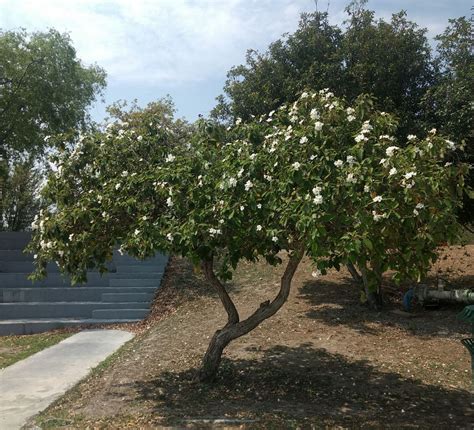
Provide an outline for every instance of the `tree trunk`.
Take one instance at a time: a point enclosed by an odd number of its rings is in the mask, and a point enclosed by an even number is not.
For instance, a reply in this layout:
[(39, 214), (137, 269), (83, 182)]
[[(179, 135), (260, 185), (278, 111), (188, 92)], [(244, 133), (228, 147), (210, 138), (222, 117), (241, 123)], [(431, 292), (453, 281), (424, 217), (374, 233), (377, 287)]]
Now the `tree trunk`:
[(361, 285), (363, 285), (363, 279), (361, 275), (358, 272), (356, 268), (353, 263), (349, 261), (346, 266), (356, 284)]
[(362, 267), (361, 270), (365, 294), (366, 296), (367, 302), (370, 308), (374, 310), (380, 310), (381, 304), (381, 296), (380, 292), (381, 290), (380, 283), (377, 287), (376, 293), (369, 290), (369, 284), (367, 274), (367, 269), (364, 267)]
[(215, 379), (221, 360), (222, 354), (225, 348), (231, 341), (240, 337), (248, 333), (254, 329), (262, 322), (275, 314), (283, 305), (286, 301), (290, 292), (291, 284), (294, 274), (303, 256), (303, 249), (297, 249), (290, 258), (281, 279), (280, 290), (272, 302), (268, 301), (261, 303), (259, 308), (245, 320), (239, 322), (238, 313), (234, 304), (223, 286), (215, 275), (209, 261), (203, 263), (204, 271), (206, 277), (212, 285), (216, 287), (224, 307), (228, 315), (228, 323), (221, 329), (216, 331), (203, 358), (201, 367), (198, 376), (199, 381), (204, 382), (210, 382)]

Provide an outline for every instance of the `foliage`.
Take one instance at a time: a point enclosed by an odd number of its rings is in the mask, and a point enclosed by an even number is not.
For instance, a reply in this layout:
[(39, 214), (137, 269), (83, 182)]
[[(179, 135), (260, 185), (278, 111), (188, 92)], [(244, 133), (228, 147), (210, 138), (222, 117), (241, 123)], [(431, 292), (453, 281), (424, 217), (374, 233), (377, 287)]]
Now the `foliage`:
[(25, 161), (19, 161), (12, 163), (8, 170), (8, 174), (2, 188), (0, 206), (0, 230), (19, 231), (29, 228), (35, 215), (39, 211), (38, 190), (38, 185), (40, 182), (40, 172), (35, 168), (32, 158)]
[[(186, 256), (196, 263), (201, 262), (209, 283), (216, 288), (228, 314), (228, 324), (213, 337), (203, 364), (204, 380), (215, 372), (223, 349), (232, 340), (247, 333), (278, 310), (287, 298), (293, 275), (305, 251), (315, 262), (315, 277), (329, 269), (351, 261), (362, 271), (367, 291), (377, 290), (382, 272), (392, 269), (397, 279), (416, 279), (425, 276), (440, 242), (455, 238), (458, 232), (455, 213), (467, 166), (447, 164), (442, 160), (456, 145), (432, 131), (425, 137), (410, 136), (398, 143), (394, 135), (398, 123), (391, 114), (375, 111), (371, 98), (359, 97), (351, 107), (326, 89), (316, 93), (303, 92), (294, 104), (286, 104), (246, 125), (239, 118), (234, 127), (227, 129), (202, 121), (189, 144), (175, 139), (176, 134), (154, 122), (149, 123), (145, 134), (138, 134), (126, 123), (113, 124), (106, 134), (97, 133), (85, 136), (72, 153), (67, 150), (57, 158), (58, 170), (49, 179), (44, 196), (49, 205), (33, 226), (36, 230), (32, 246), (36, 253), (37, 275), (44, 275), (47, 261), (54, 260), (77, 280), (84, 279), (86, 269), (97, 265), (103, 270), (115, 246), (135, 256), (146, 257), (158, 250)], [(262, 303), (252, 315), (242, 321), (235, 306), (220, 281), (232, 277), (232, 270), (241, 259), (254, 260), (262, 256), (271, 264), (281, 263), (281, 251), (288, 253), (289, 258), (277, 297), (271, 302)], [(217, 278), (212, 265), (215, 256), (221, 256)]]
[[(438, 42), (436, 63), (437, 71), (437, 80), (425, 96), (425, 107), (428, 116), (427, 121), (439, 127), (442, 132), (459, 142), (464, 142), (466, 146), (466, 151), (458, 155), (464, 162), (474, 165), (474, 101), (472, 93), (474, 86), (474, 67), (472, 47), (474, 42), (472, 23), (465, 17), (449, 20), (449, 25), (444, 32), (436, 38)], [(461, 220), (466, 223), (473, 223), (474, 205), (474, 199), (466, 193), (464, 197), (464, 205), (461, 215)], [(471, 169), (467, 181), (471, 189), (474, 189), (474, 173)]]
[(88, 119), (86, 109), (92, 103), (105, 87), (105, 72), (97, 66), (84, 67), (77, 57), (68, 34), (61, 34), (54, 30), (29, 34), (23, 31), (0, 31), (0, 145), (3, 155), (8, 151), (28, 152), (29, 153), (40, 152), (47, 144), (49, 136), (67, 131), (72, 128), (84, 126)]
[(308, 88), (316, 91), (326, 87), (334, 88), (335, 93), (353, 102), (359, 94), (368, 93), (376, 97), (376, 107), (392, 112), (400, 118), (399, 136), (419, 130), (420, 101), (432, 79), (430, 51), (426, 36), (426, 30), (418, 28), (416, 24), (407, 20), (405, 12), (394, 14), (390, 22), (375, 19), (373, 11), (365, 9), (365, 2), (352, 2), (346, 10), (349, 16), (346, 29), (330, 25), (326, 13), (303, 14), (298, 28), (294, 33), (272, 43), (264, 54), (253, 51), (248, 51), (245, 65), (236, 66), (229, 71), (224, 89), (225, 97), (220, 95), (213, 117), (229, 121), (239, 117), (246, 121), (253, 115), (265, 114), (285, 102), (293, 102), (296, 94)]

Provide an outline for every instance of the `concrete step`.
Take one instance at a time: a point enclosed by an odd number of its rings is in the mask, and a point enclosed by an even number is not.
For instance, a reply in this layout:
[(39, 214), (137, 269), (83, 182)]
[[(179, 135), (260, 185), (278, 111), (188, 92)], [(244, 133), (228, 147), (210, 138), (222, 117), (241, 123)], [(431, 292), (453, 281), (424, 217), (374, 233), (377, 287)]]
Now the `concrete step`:
[[(0, 273), (31, 273), (35, 268), (33, 263), (28, 261), (0, 261)], [(54, 273), (59, 272), (59, 267), (55, 263), (51, 263), (47, 265), (47, 269), (48, 273)]]
[(28, 261), (33, 262), (33, 254), (27, 254), (20, 250), (0, 250), (0, 261)]
[(130, 264), (124, 265), (120, 263), (116, 262), (116, 267), (117, 273), (143, 273), (156, 272), (162, 270), (162, 265), (158, 264), (147, 265), (141, 264)]
[(0, 232), (0, 250), (23, 250), (31, 240), (31, 232)]
[(159, 270), (161, 268), (157, 268), (157, 271), (153, 272), (141, 273), (121, 273), (117, 272), (108, 274), (111, 280), (114, 279), (152, 279), (161, 278), (163, 275), (163, 269)]
[[(62, 286), (70, 286), (71, 284), (70, 279), (65, 277), (59, 273), (55, 272), (49, 273), (46, 278), (42, 280), (34, 282), (28, 279), (28, 273), (0, 273), (0, 288), (17, 288), (49, 286), (49, 287)], [(109, 286), (109, 278), (108, 274), (101, 275), (99, 272), (92, 272), (88, 274), (88, 280), (87, 285), (100, 286)]]
[(121, 293), (102, 293), (102, 301), (107, 302), (117, 302), (121, 303), (134, 302), (141, 302), (145, 303), (149, 305), (153, 299), (154, 295), (153, 293), (149, 294), (150, 293), (125, 293), (119, 292)]
[(43, 319), (27, 319), (5, 320), (0, 321), (0, 336), (13, 335), (22, 335), (39, 333), (59, 328), (81, 326), (121, 323), (131, 323), (140, 321), (142, 318), (124, 319), (115, 319), (71, 318), (59, 318), (57, 319), (45, 318)]
[(149, 308), (133, 309), (134, 308), (129, 309), (123, 308), (125, 309), (99, 309), (92, 312), (92, 318), (103, 319), (120, 320), (141, 319), (145, 318), (149, 312)]
[(89, 302), (31, 302), (27, 303), (0, 303), (0, 320), (5, 319), (40, 318), (89, 318), (94, 317), (93, 312), (98, 309), (105, 310), (128, 309), (144, 309), (144, 303), (140, 302), (119, 303)]
[[(135, 287), (131, 288), (121, 287), (93, 287), (87, 286), (75, 287), (67, 286), (56, 288), (43, 287), (21, 288), (0, 288), (0, 303), (14, 303), (37, 302), (62, 302), (93, 301), (106, 301), (113, 302), (116, 300), (106, 300), (104, 297), (105, 294), (144, 294), (153, 298), (156, 288), (154, 287)], [(130, 301), (142, 301), (140, 300), (127, 300)]]
[(141, 278), (137, 279), (133, 278), (127, 279), (110, 279), (109, 283), (110, 287), (155, 287), (155, 288), (159, 287), (161, 280), (161, 276), (155, 278), (149, 279), (145, 279)]

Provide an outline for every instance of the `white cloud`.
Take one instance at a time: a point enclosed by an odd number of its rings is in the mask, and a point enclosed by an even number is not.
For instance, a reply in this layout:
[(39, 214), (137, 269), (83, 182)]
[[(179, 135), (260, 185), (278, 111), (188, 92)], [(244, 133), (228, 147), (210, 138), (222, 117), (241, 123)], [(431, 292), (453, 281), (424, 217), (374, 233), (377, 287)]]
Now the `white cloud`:
[(43, 30), (50, 27), (70, 33), (79, 56), (87, 63), (97, 63), (104, 67), (115, 82), (138, 82), (151, 84), (192, 82), (205, 80), (217, 76), (222, 76), (232, 65), (243, 61), (245, 49), (253, 47), (263, 48), (282, 33), (296, 28), (300, 12), (305, 9), (310, 10), (315, 6), (310, 0), (293, 1), (289, 0), (272, 1), (268, 0), (206, 0), (196, 1), (174, 0), (116, 0), (96, 1), (88, 0), (74, 1), (54, 0), (42, 1), (22, 0), (14, 1), (0, 0), (0, 26), (4, 28), (16, 28), (23, 27), (29, 30)]

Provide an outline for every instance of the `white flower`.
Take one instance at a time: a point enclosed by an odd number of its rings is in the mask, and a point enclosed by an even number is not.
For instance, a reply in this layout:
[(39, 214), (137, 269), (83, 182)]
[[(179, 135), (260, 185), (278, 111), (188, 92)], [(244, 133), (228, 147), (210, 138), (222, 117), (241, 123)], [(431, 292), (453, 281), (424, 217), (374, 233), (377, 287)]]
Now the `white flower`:
[(313, 194), (316, 195), (320, 195), (320, 194), (322, 190), (322, 188), (318, 186), (315, 186), (312, 190)]
[(361, 133), (364, 134), (368, 134), (373, 128), (371, 124), (370, 126), (370, 122), (368, 119), (366, 122), (365, 120), (362, 126)]
[(432, 128), (429, 132), (431, 134), (436, 134), (437, 130), (436, 128)]
[(320, 195), (316, 195), (313, 200), (313, 203), (317, 205), (319, 205), (323, 203), (323, 197)]
[(320, 115), (316, 108), (313, 108), (310, 113), (310, 118), (313, 120), (319, 119)]
[(393, 167), (389, 172), (389, 176), (392, 176), (396, 174), (397, 173), (397, 169)]
[(425, 207), (423, 203), (419, 203), (416, 205), (416, 209), (423, 209)]
[(220, 219), (219, 222), (219, 224), (222, 224), (220, 225), (224, 224), (225, 220), (224, 222), (224, 219)]
[(121, 176), (124, 177), (128, 176), (129, 172), (128, 174), (128, 171), (124, 170), (126, 171), (122, 171)]
[(407, 140), (411, 141), (412, 140), (416, 139), (417, 137), (416, 135), (410, 134), (407, 136)]
[(69, 241), (72, 241), (74, 236), (74, 233), (71, 233), (69, 236)]
[(138, 140), (139, 142), (143, 140), (143, 136), (141, 135), (140, 134), (137, 138), (137, 142)]
[(341, 167), (343, 165), (343, 161), (339, 159), (335, 161), (334, 164), (337, 167)]
[(238, 172), (237, 174), (238, 178), (242, 177), (244, 170), (242, 167)]
[(386, 149), (386, 155), (389, 157), (393, 156), (394, 152), (400, 148), (396, 146), (391, 146), (387, 148)]
[(259, 204), (257, 204), (257, 208), (260, 209), (262, 208), (262, 206), (259, 202)]
[(275, 110), (273, 110), (267, 115), (270, 117), (272, 117), (275, 112)]
[(262, 230), (262, 226), (261, 225), (257, 225), (256, 228), (257, 231), (261, 231)]
[(174, 161), (176, 157), (172, 154), (168, 154), (165, 159), (165, 162), (172, 162)]
[(307, 143), (308, 142), (308, 138), (305, 136), (304, 136), (300, 139), (300, 143), (303, 144)]
[(380, 160), (379, 164), (385, 164), (387, 160), (384, 158)]
[(257, 156), (257, 154), (255, 153), (253, 153), (248, 157), (252, 160), (254, 160)]
[(299, 169), (301, 166), (302, 165), (298, 162), (296, 162), (292, 164), (292, 166), (294, 169), (295, 170), (299, 170)]
[(273, 178), (272, 177), (272, 176), (264, 174), (264, 179), (270, 182), (271, 182)]
[(378, 222), (380, 220), (386, 216), (383, 214), (379, 214), (375, 211), (372, 211), (372, 213), (374, 221)]
[(363, 134), (359, 134), (353, 139), (358, 143), (362, 141), (366, 141), (369, 139)]
[(349, 183), (356, 183), (357, 181), (357, 179), (355, 178), (353, 173), (349, 173), (346, 178), (346, 181)]
[(411, 171), (409, 172), (404, 175), (405, 179), (410, 179), (418, 174), (414, 171)]
[(346, 157), (346, 160), (349, 165), (350, 165), (354, 164), (355, 160), (355, 157), (351, 155), (350, 155)]
[(416, 217), (417, 216), (419, 215), (419, 211), (417, 209), (413, 209), (413, 213)]
[(298, 116), (296, 115), (292, 115), (290, 118), (290, 122), (294, 123), (298, 121)]
[(278, 237), (274, 236), (273, 236), (271, 240), (275, 243), (278, 242)]
[(316, 269), (316, 270), (312, 272), (312, 277), (317, 278), (322, 275), (322, 272), (318, 269)]
[(373, 202), (377, 203), (382, 201), (383, 200), (382, 196), (376, 196), (373, 198)]
[(168, 197), (166, 201), (167, 206), (169, 207), (173, 207), (173, 202), (171, 198), (172, 197)]
[(352, 107), (348, 107), (346, 110), (347, 115), (351, 115), (355, 113), (355, 111)]
[(445, 140), (445, 141), (448, 145), (449, 149), (454, 150), (456, 147), (455, 143), (449, 140)]
[(107, 214), (104, 210), (101, 215), (103, 216), (101, 217), (105, 217), (103, 218), (107, 217)]
[(446, 162), (444, 166), (447, 167), (451, 166), (453, 163), (451, 162)]
[(139, 229), (135, 229), (134, 234), (135, 236), (139, 235), (140, 231)]
[(229, 178), (229, 186), (234, 187), (237, 185), (237, 179), (235, 178)]
[(240, 117), (237, 117), (236, 122), (235, 120), (235, 125), (237, 125), (241, 124), (242, 120)]
[(310, 95), (306, 92), (303, 92), (300, 97), (302, 99), (306, 98)]
[(145, 221), (149, 218), (145, 215), (145, 216), (142, 217), (142, 220)]
[(245, 190), (247, 191), (253, 187), (253, 183), (249, 180), (245, 183)]
[(315, 124), (315, 131), (321, 131), (323, 127), (324, 124), (322, 122), (318, 121), (316, 121)]
[(245, 209), (243, 205), (241, 205), (240, 208), (241, 211), (245, 211), (243, 210)]
[(356, 118), (354, 115), (348, 115), (347, 117), (347, 121), (350, 122), (354, 121)]
[(120, 182), (119, 184), (118, 182), (115, 186), (115, 189), (118, 190), (121, 186)]
[(173, 242), (174, 239), (172, 234), (170, 233), (169, 232), (166, 236), (167, 240), (171, 242)]
[(365, 185), (364, 188), (364, 192), (370, 192), (370, 187), (367, 185)]

